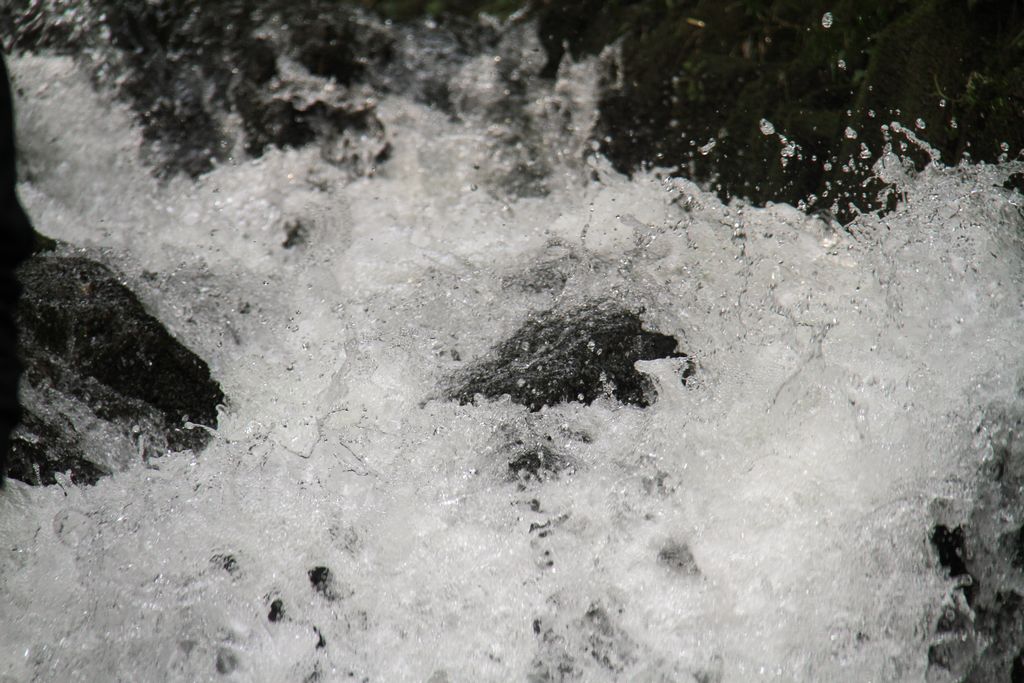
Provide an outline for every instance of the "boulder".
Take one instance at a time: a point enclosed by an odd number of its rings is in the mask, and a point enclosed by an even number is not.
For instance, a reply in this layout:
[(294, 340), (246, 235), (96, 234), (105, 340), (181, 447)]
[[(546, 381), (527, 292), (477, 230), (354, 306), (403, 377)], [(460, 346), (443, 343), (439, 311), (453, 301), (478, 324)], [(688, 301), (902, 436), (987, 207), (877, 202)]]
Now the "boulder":
[[(531, 411), (568, 402), (591, 403), (600, 396), (607, 395), (623, 403), (646, 407), (656, 398), (653, 383), (633, 367), (636, 361), (687, 356), (677, 350), (677, 342), (674, 337), (643, 329), (640, 312), (613, 302), (591, 302), (575, 308), (547, 310), (529, 319), (507, 339), (499, 344), (486, 356), (470, 363), (468, 367), (449, 378), (445, 396), (462, 404), (471, 403), (477, 394), (494, 399), (508, 394), (512, 401), (528, 407)], [(681, 378), (683, 382), (693, 371), (692, 364), (688, 364)]]
[(202, 448), (210, 438), (208, 431), (185, 424), (217, 426), (217, 407), (225, 397), (203, 360), (176, 340), (106, 266), (81, 256), (35, 256), (20, 267), (17, 273), (24, 290), (17, 317), (24, 374), (22, 392), (26, 418), (14, 434), (9, 475), (34, 484), (54, 483), (54, 473), (70, 470), (75, 481), (93, 483), (100, 475), (167, 452)]

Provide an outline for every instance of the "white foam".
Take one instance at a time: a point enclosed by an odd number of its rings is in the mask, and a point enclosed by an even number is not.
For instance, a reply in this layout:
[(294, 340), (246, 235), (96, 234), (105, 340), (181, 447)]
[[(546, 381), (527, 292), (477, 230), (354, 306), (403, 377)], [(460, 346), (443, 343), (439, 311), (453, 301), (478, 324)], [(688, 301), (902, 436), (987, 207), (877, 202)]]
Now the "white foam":
[[(562, 647), (585, 680), (686, 680), (702, 671), (725, 680), (922, 680), (931, 628), (949, 589), (927, 543), (934, 498), (966, 498), (979, 459), (970, 434), (980, 412), (994, 400), (1012, 400), (1022, 374), (1022, 221), (1018, 198), (998, 188), (999, 167), (929, 170), (907, 181), (907, 204), (885, 218), (863, 217), (842, 233), (787, 206), (723, 205), (691, 183), (644, 174), (624, 179), (599, 159), (558, 168), (548, 196), (513, 199), (489, 182), (484, 131), (394, 96), (379, 107), (396, 153), (376, 178), (351, 181), (312, 151), (272, 151), (258, 161), (238, 159), (195, 182), (157, 183), (136, 156), (139, 137), (126, 110), (97, 96), (68, 59), (21, 56), (10, 65), (24, 96), (17, 99), (26, 206), (43, 233), (96, 250), (116, 266), (171, 329), (210, 361), (230, 400), (211, 446), (201, 454), (170, 454), (148, 469), (140, 463), (90, 488), (11, 486), (0, 498), (0, 674), (16, 680), (220, 680), (214, 662), (233, 652), (238, 680), (295, 680), (319, 667), (326, 679), (425, 680), (442, 669), (450, 680), (524, 680), (550, 647)], [(537, 416), (507, 401), (460, 407), (434, 398), (440, 377), (485, 350), (517, 327), (530, 311), (599, 295), (642, 303), (648, 326), (679, 337), (699, 369), (687, 388), (670, 360), (640, 364), (659, 384), (659, 401), (646, 411), (609, 402), (559, 407)], [(503, 425), (551, 434), (576, 463), (575, 472), (522, 491), (504, 480)], [(564, 294), (531, 293), (502, 285), (553, 251), (579, 256)], [(610, 614), (619, 672), (589, 654), (584, 616), (595, 605)], [(681, 577), (656, 561), (668, 541), (688, 544), (701, 575)], [(306, 571), (319, 564), (332, 568), (341, 598), (330, 604), (311, 590)], [(307, 224), (309, 244), (284, 250), (284, 222)], [(270, 598), (281, 597), (289, 619), (272, 625), (266, 617)], [(230, 552), (240, 571), (232, 577), (210, 558)], [(564, 83), (541, 96), (587, 100)], [(541, 539), (529, 526), (553, 521), (551, 534)]]

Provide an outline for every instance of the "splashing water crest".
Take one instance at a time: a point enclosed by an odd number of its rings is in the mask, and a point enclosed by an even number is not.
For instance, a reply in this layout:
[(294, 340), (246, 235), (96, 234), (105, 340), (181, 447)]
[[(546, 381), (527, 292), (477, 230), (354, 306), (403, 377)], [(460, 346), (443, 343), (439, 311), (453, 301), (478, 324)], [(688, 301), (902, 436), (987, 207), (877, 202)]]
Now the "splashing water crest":
[[(0, 499), (0, 619), (5, 636), (0, 673), (14, 680), (300, 680), (316, 672), (325, 680), (702, 680), (923, 680), (930, 630), (953, 583), (938, 570), (926, 537), (938, 499), (966, 503), (980, 456), (973, 430), (992, 402), (1017, 403), (1024, 373), (1022, 219), (1018, 198), (999, 187), (1000, 167), (929, 168), (917, 175), (884, 154), (875, 167), (899, 186), (907, 201), (886, 217), (862, 216), (843, 231), (785, 205), (724, 204), (692, 183), (651, 172), (623, 178), (597, 156), (583, 156), (594, 107), (592, 64), (563, 65), (557, 84), (535, 88), (531, 110), (552, 154), (545, 192), (515, 197), (502, 189), (508, 161), (493, 151), (486, 119), (454, 118), (400, 96), (384, 96), (378, 109), (394, 152), (374, 177), (351, 178), (309, 147), (234, 160), (197, 179), (155, 180), (138, 158), (139, 136), (126, 109), (96, 94), (83, 73), (66, 57), (24, 56), (12, 60), (26, 180), (19, 192), (42, 230), (114, 265), (170, 330), (208, 361), (229, 398), (211, 445), (200, 454), (173, 454), (101, 480), (95, 487), (14, 485)], [(568, 403), (536, 412), (503, 399), (460, 406), (439, 396), (442, 379), (510, 335), (531, 313), (599, 298), (642, 307), (645, 326), (676, 337), (697, 368), (689, 383), (680, 382), (680, 358), (638, 362), (659, 393), (648, 409), (600, 398), (589, 405)], [(507, 481), (507, 434), (540, 435), (575, 465), (558, 476), (528, 483)], [(493, 59), (465, 65), (451, 85), (469, 108), (493, 96)], [(509, 286), (548, 262), (566, 270), (551, 288)], [(305, 224), (309, 241), (295, 250), (280, 246), (289, 220)], [(330, 568), (329, 590), (310, 585), (313, 567)], [(286, 618), (267, 620), (275, 599)], [(569, 124), (544, 112), (571, 112)]]

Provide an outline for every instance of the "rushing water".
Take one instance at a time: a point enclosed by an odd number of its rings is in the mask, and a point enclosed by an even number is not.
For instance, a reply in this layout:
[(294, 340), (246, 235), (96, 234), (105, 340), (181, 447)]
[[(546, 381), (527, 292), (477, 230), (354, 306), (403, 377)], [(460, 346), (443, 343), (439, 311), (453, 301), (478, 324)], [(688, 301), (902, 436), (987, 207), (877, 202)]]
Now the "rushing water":
[[(845, 229), (785, 205), (724, 204), (692, 183), (651, 172), (624, 178), (588, 150), (596, 75), (592, 64), (564, 64), (556, 84), (532, 83), (524, 96), (533, 146), (511, 145), (483, 112), (503, 98), (492, 54), (461, 64), (450, 84), (460, 117), (395, 94), (376, 103), (393, 153), (370, 175), (331, 164), (315, 145), (250, 159), (241, 153), (197, 179), (157, 180), (139, 154), (141, 135), (131, 116), (67, 56), (13, 57), (26, 208), (43, 231), (114, 266), (173, 333), (208, 361), (229, 398), (209, 448), (137, 463), (91, 487), (13, 485), (0, 496), (0, 680), (505, 681), (924, 680), (936, 620), (955, 595), (927, 537), (935, 523), (958, 524), (971, 509), (979, 467), (991, 454), (983, 435), (994, 405), (1019, 414), (1024, 375), (1022, 197), (1001, 187), (1009, 167), (930, 168), (914, 176), (891, 155), (878, 170), (903, 188), (907, 201), (886, 217), (863, 216)], [(642, 307), (646, 327), (675, 336), (697, 369), (688, 383), (679, 382), (682, 358), (640, 362), (657, 386), (658, 399), (646, 409), (605, 398), (535, 411), (500, 398), (462, 406), (442, 398), (445, 379), (512, 333), (531, 313), (599, 299)], [(509, 480), (509, 444), (518, 440), (551, 443), (573, 466), (542, 480)], [(537, 45), (522, 28), (520, 59), (529, 68)], [(545, 169), (517, 185), (525, 156)], [(286, 232), (299, 224), (304, 239), (285, 249)]]

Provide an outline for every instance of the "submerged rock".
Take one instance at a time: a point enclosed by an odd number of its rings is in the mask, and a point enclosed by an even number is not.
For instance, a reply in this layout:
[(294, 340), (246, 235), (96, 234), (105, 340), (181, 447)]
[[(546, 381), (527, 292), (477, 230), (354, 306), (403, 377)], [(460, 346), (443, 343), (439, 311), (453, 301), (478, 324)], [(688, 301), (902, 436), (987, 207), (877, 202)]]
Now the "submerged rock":
[(59, 414), (43, 418), (28, 408), (24, 408), (21, 422), (12, 435), (11, 450), (11, 461), (8, 465), (7, 477), (35, 485), (53, 484), (56, 480), (54, 474), (69, 472), (73, 481), (84, 484), (94, 484), (101, 477), (111, 473), (109, 468), (89, 460), (73, 423), (67, 416)]
[(676, 573), (684, 575), (698, 575), (700, 572), (692, 553), (688, 546), (684, 543), (676, 541), (668, 541), (659, 551), (657, 557), (658, 563), (666, 567)]
[(1017, 408), (994, 409), (979, 430), (981, 448), (986, 452), (971, 511), (962, 525), (936, 525), (930, 536), (943, 572), (956, 581), (949, 603), (935, 625), (935, 640), (928, 651), (929, 674), (939, 674), (945, 679), (971, 682), (1024, 680), (1024, 577), (1021, 540), (1024, 535), (1024, 417)]
[(564, 455), (544, 444), (530, 446), (522, 444), (516, 446), (508, 463), (508, 471), (510, 479), (518, 479), (523, 481), (536, 480), (544, 480), (564, 470), (570, 463)]
[(605, 676), (611, 674), (618, 680), (633, 680), (624, 674), (639, 662), (640, 647), (618, 623), (621, 609), (611, 612), (601, 604), (595, 603), (589, 606), (581, 617), (568, 620), (562, 614), (552, 619), (535, 619), (532, 626), (538, 641), (538, 651), (531, 665), (531, 671), (527, 680), (538, 683), (542, 681), (565, 681), (586, 679), (598, 672)]
[[(635, 361), (665, 358), (687, 358), (677, 350), (677, 340), (673, 337), (643, 329), (640, 313), (613, 302), (588, 303), (569, 310), (549, 310), (530, 319), (506, 340), (495, 347), (488, 356), (478, 360), (450, 378), (446, 398), (465, 404), (472, 402), (477, 394), (490, 398), (498, 398), (507, 394), (515, 402), (537, 411), (544, 407), (575, 401), (589, 404), (602, 395), (608, 395), (623, 403), (646, 407), (655, 399), (653, 382), (634, 368)], [(688, 364), (681, 379), (685, 382), (694, 370), (692, 364)]]
[(325, 566), (317, 566), (307, 571), (307, 575), (314, 591), (330, 601), (338, 600), (339, 594), (331, 570)]
[(133, 458), (149, 458), (170, 450), (201, 449), (211, 437), (204, 429), (186, 429), (185, 422), (216, 427), (218, 406), (225, 398), (204, 361), (174, 339), (107, 267), (85, 258), (48, 256), (32, 258), (17, 271), (24, 290), (18, 316), (22, 360), (26, 368), (22, 394), (27, 418), (14, 434), (10, 476), (35, 484), (54, 483), (54, 473), (70, 470), (75, 481), (92, 484), (101, 475), (129, 464)]
[(286, 613), (283, 602), (280, 598), (276, 598), (271, 602), (270, 609), (268, 613), (268, 620), (271, 622), (279, 622), (284, 618)]

